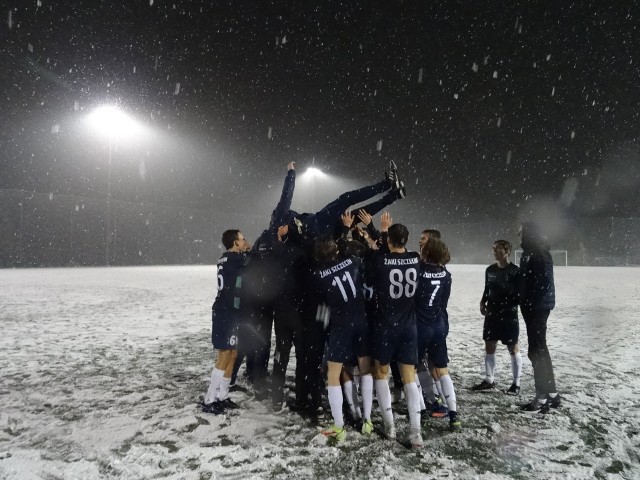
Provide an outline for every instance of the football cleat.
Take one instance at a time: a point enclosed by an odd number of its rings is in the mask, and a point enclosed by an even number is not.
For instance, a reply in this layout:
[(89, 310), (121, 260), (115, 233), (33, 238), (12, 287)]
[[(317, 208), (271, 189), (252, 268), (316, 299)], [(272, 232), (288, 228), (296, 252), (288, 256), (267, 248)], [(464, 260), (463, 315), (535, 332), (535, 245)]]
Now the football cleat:
[(338, 427), (335, 424), (326, 430), (322, 431), (322, 434), (329, 439), (333, 439), (337, 441), (344, 441), (346, 438), (346, 432), (344, 428)]
[(430, 415), (432, 418), (445, 418), (448, 414), (448, 409), (440, 397), (436, 401), (429, 406), (431, 410)]
[(460, 431), (461, 429), (461, 423), (457, 415), (454, 415), (450, 417), (449, 431), (453, 432)]
[(214, 402), (207, 404), (203, 402), (201, 404), (201, 409), (203, 413), (207, 413), (216, 415), (220, 415), (225, 413), (224, 407), (222, 406), (220, 402)]
[(561, 404), (560, 394), (558, 394), (553, 398), (548, 395), (547, 396), (547, 401), (541, 405), (539, 412), (542, 414), (545, 414), (549, 412), (551, 408), (559, 408)]
[[(520, 406), (520, 410), (525, 411), (532, 412), (540, 410), (543, 406), (544, 405), (548, 403), (545, 398), (543, 402), (536, 396), (529, 402)], [(548, 407), (547, 405), (546, 409), (548, 412)]]
[(222, 406), (225, 409), (233, 409), (233, 410), (242, 408), (236, 403), (234, 402), (229, 398), (219, 401), (219, 402)]
[(407, 190), (405, 186), (404, 187), (404, 182), (400, 182), (400, 186), (396, 191), (397, 195), (398, 193), (398, 198), (405, 198), (407, 195)]
[(505, 390), (505, 392), (504, 393), (508, 395), (515, 396), (519, 395), (520, 391), (520, 386), (516, 385), (517, 384), (512, 384), (509, 389)]
[(385, 172), (385, 179), (388, 183), (389, 189), (392, 190), (396, 190), (400, 188), (400, 181), (396, 172), (392, 171), (390, 172)]
[(559, 408), (561, 405), (561, 398), (559, 394), (555, 394), (557, 395), (554, 397), (549, 396), (551, 395), (547, 395), (548, 402), (547, 400), (547, 402), (551, 408)]
[(410, 428), (410, 431), (408, 439), (412, 449), (420, 449), (424, 447), (424, 443), (419, 428)]
[(470, 389), (473, 391), (484, 391), (496, 389), (495, 382), (490, 382), (485, 379), (480, 383), (474, 386)]
[(362, 425), (361, 432), (362, 433), (366, 435), (372, 434), (373, 430), (373, 426), (372, 422), (369, 418), (368, 420), (364, 421)]

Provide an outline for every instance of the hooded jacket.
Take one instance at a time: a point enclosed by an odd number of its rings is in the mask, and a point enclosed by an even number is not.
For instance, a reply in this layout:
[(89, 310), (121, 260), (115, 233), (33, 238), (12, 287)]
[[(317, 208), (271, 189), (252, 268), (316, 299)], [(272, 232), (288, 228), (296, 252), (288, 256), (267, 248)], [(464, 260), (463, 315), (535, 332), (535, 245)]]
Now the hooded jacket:
[(537, 224), (527, 222), (522, 224), (522, 240), (521, 245), (523, 250), (520, 262), (520, 273), (518, 297), (521, 309), (530, 311), (551, 310), (555, 307), (555, 290), (552, 258), (549, 249), (549, 245), (541, 234)]

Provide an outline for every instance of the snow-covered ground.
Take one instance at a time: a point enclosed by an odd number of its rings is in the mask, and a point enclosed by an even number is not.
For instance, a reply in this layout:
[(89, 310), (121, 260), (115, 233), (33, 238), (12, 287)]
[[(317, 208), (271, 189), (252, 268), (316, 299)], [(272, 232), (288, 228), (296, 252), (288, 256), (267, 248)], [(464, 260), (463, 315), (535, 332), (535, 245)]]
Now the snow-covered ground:
[[(344, 446), (327, 447), (316, 426), (290, 412), (275, 414), (244, 392), (232, 394), (244, 409), (230, 417), (202, 414), (196, 404), (206, 388), (212, 365), (210, 339), (210, 305), (215, 289), (215, 267), (157, 267), (0, 270), (0, 479), (168, 478), (173, 479), (244, 478), (559, 478), (640, 478), (640, 270), (627, 268), (556, 268), (558, 306), (549, 319), (550, 347), (564, 407), (545, 416), (521, 413), (515, 404), (532, 396), (532, 371), (525, 354), (522, 399), (516, 399), (497, 393), (474, 394), (467, 389), (482, 378), (482, 321), (477, 308), (483, 285), (484, 266), (452, 265), (454, 284), (450, 302), (450, 358), (464, 430), (449, 434), (446, 421), (427, 419), (423, 431), (427, 448), (415, 453), (396, 443), (350, 431)], [(499, 382), (504, 388), (511, 382), (507, 348), (498, 347)], [(403, 417), (397, 421), (400, 432), (408, 425)], [(526, 352), (526, 334), (521, 336), (522, 349)]]

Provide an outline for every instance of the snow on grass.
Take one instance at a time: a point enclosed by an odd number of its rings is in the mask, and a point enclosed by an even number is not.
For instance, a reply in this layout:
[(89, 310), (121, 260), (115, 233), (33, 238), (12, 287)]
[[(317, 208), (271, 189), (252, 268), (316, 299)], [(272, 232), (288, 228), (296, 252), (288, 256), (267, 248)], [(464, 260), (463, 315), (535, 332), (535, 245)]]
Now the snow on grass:
[[(425, 450), (415, 452), (375, 435), (366, 438), (351, 429), (344, 444), (330, 447), (319, 433), (322, 425), (288, 411), (272, 414), (268, 402), (261, 403), (245, 392), (232, 395), (244, 408), (233, 415), (214, 416), (201, 413), (196, 405), (206, 388), (213, 361), (210, 340), (210, 305), (215, 292), (215, 267), (160, 267), (0, 270), (0, 479), (166, 478), (170, 479), (259, 478), (467, 478), (490, 479), (517, 478), (640, 478), (640, 356), (637, 346), (640, 336), (640, 269), (557, 267), (556, 276), (558, 306), (549, 317), (549, 344), (564, 407), (544, 417), (520, 412), (515, 404), (533, 395), (531, 366), (524, 354), (522, 397), (518, 400), (498, 392), (472, 393), (468, 388), (482, 379), (482, 320), (478, 311), (485, 266), (452, 265), (453, 289), (450, 304), (450, 364), (464, 430), (454, 434), (448, 432), (446, 420), (427, 419), (424, 423)], [(506, 347), (498, 346), (499, 387), (510, 385), (510, 365)], [(405, 416), (396, 416), (400, 437), (408, 427)], [(521, 321), (521, 350), (526, 353), (526, 334)], [(373, 423), (381, 425), (376, 411)]]

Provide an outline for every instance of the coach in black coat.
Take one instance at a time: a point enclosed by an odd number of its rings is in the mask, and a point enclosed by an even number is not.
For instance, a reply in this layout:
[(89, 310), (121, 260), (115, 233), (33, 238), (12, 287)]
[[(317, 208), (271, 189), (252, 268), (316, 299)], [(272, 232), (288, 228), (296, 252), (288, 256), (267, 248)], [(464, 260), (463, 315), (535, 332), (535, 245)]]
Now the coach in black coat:
[(527, 328), (528, 344), (528, 355), (533, 367), (536, 392), (536, 397), (522, 408), (526, 410), (537, 410), (548, 411), (549, 407), (554, 408), (560, 406), (560, 397), (557, 393), (552, 363), (546, 342), (547, 322), (550, 312), (555, 306), (555, 290), (552, 258), (549, 250), (549, 246), (541, 233), (538, 225), (530, 222), (522, 223), (521, 244), (523, 250), (520, 262), (519, 297), (520, 308)]

